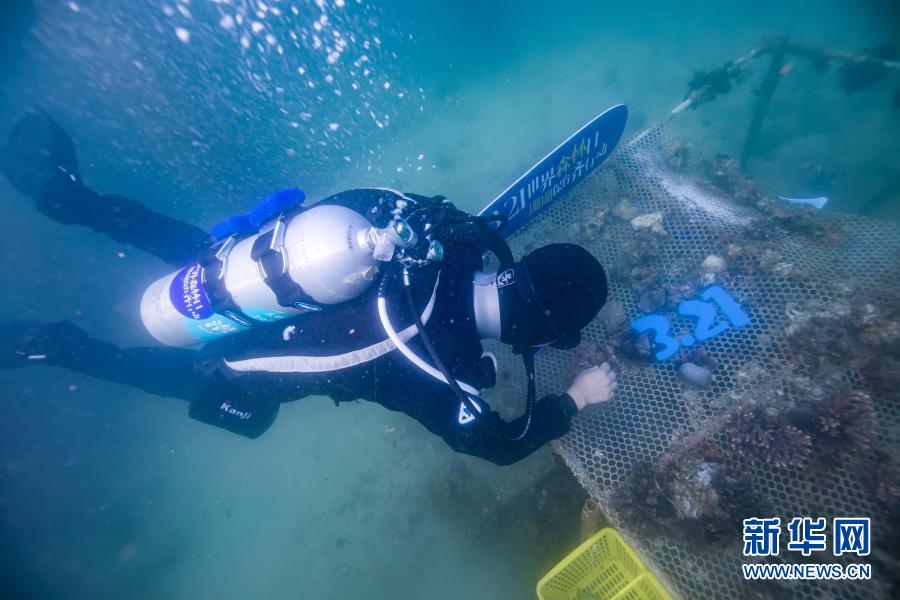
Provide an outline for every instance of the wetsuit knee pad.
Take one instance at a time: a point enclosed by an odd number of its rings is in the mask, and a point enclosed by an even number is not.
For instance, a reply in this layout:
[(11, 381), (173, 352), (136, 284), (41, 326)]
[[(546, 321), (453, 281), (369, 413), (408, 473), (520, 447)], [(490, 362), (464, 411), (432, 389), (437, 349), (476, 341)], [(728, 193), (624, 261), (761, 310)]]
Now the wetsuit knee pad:
[(215, 426), (252, 439), (257, 438), (270, 428), (278, 414), (279, 402), (261, 398), (231, 397), (226, 394), (205, 393), (191, 402), (189, 410), (189, 416), (204, 423)]

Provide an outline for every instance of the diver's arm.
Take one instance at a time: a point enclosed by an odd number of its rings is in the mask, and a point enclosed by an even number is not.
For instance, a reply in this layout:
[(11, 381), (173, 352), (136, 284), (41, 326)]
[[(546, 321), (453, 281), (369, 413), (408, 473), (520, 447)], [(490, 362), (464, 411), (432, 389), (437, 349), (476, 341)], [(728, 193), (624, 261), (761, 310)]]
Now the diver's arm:
[(549, 442), (564, 435), (569, 432), (571, 419), (579, 409), (568, 394), (546, 396), (535, 404), (531, 425), (525, 435), (520, 439), (514, 439), (521, 433), (527, 417), (523, 415), (510, 422), (503, 421), (496, 412), (490, 411), (483, 401), (478, 400), (478, 405), (488, 409), (478, 415), (478, 422), (472, 421), (463, 426), (458, 423), (459, 419), (454, 420), (454, 425), (438, 432), (451, 447), (460, 452), (476, 456), (502, 466), (513, 464), (525, 458)]
[[(535, 403), (532, 422), (527, 433), (522, 439), (512, 440), (522, 432), (525, 416), (506, 423), (481, 397), (473, 400), (481, 410), (475, 420), (448, 385), (410, 366), (409, 360), (397, 353), (390, 353), (378, 361), (374, 376), (374, 395), (360, 394), (363, 398), (377, 402), (389, 410), (400, 411), (416, 420), (432, 433), (440, 437), (454, 450), (479, 457), (499, 465), (508, 465), (523, 459), (548, 442), (568, 433), (570, 420), (577, 410), (574, 400), (567, 394), (546, 396)], [(467, 381), (474, 381), (472, 374), (459, 369), (460, 376)], [(447, 359), (452, 366), (454, 361)]]
[(571, 419), (577, 412), (589, 406), (610, 401), (617, 385), (616, 376), (607, 362), (602, 365), (586, 369), (577, 375), (565, 394), (546, 396), (536, 403), (529, 428), (525, 435), (518, 439), (528, 418), (525, 414), (510, 422), (506, 422), (481, 399), (472, 399), (482, 410), (474, 420), (453, 392), (446, 388), (431, 406), (433, 413), (427, 421), (414, 414), (410, 413), (433, 432), (439, 435), (455, 450), (482, 458), (499, 465), (508, 465), (523, 459), (550, 441), (568, 433)]
[[(459, 451), (475, 455), (500, 465), (508, 465), (523, 459), (546, 443), (569, 432), (571, 416), (588, 406), (604, 403), (610, 400), (617, 385), (615, 373), (607, 362), (584, 370), (578, 374), (565, 394), (544, 396), (535, 406), (532, 422), (525, 436), (515, 440), (524, 427), (527, 417), (523, 415), (511, 422), (505, 422), (494, 412), (489, 410), (478, 417), (483, 423), (477, 424), (469, 431), (460, 436), (458, 431), (453, 431), (451, 436), (443, 435), (449, 444)], [(478, 401), (480, 406), (485, 403)]]

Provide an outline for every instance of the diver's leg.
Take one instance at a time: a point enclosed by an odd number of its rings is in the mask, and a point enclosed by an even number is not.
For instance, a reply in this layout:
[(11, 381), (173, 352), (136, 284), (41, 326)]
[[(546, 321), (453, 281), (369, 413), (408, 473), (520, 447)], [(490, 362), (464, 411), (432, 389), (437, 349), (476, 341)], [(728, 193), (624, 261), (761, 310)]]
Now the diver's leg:
[(0, 156), (0, 167), (15, 188), (35, 200), (37, 208), (48, 217), (61, 223), (82, 225), (148, 252), (175, 266), (182, 266), (209, 246), (209, 236), (199, 228), (152, 211), (138, 201), (115, 195), (100, 195), (84, 185), (79, 174), (74, 146), (69, 135), (44, 111), (32, 111), (24, 115), (16, 124)]
[(180, 267), (197, 258), (211, 243), (210, 237), (200, 229), (176, 219), (152, 211), (138, 201), (116, 195), (100, 195), (86, 187), (80, 180), (74, 180), (64, 175), (58, 175), (47, 183), (36, 198), (38, 210), (59, 223), (84, 225), (121, 243), (125, 243), (154, 255), (173, 266)]
[(134, 387), (152, 394), (193, 401), (200, 385), (195, 370), (196, 351), (166, 347), (123, 348), (92, 338), (81, 329), (65, 321), (46, 325), (26, 321), (17, 320), (0, 323), (0, 369), (40, 364), (61, 367), (101, 379)]
[(217, 359), (198, 360), (199, 352), (178, 348), (164, 347), (122, 348), (90, 337), (81, 329), (65, 321), (48, 325), (21, 320), (0, 323), (0, 370), (39, 364), (64, 368), (101, 379), (133, 387), (154, 395), (181, 399), (190, 402), (189, 415), (194, 419), (251, 438), (257, 438), (272, 425), (278, 413), (279, 404), (289, 394), (296, 397), (313, 393), (296, 385), (280, 385), (276, 377), (237, 377), (224, 374)]

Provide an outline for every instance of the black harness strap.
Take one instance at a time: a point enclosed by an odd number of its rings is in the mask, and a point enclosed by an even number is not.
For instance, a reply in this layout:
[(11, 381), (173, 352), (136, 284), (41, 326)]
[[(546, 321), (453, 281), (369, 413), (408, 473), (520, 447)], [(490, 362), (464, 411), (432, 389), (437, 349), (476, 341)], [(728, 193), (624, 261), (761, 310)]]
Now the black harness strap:
[(212, 247), (199, 258), (198, 263), (202, 269), (203, 287), (209, 299), (213, 311), (244, 327), (252, 327), (255, 321), (243, 312), (233, 299), (224, 284), (223, 271), (225, 267), (225, 261), (236, 238), (232, 237), (226, 239), (223, 243)]
[(280, 306), (307, 311), (322, 311), (322, 307), (297, 284), (289, 275), (289, 268), (284, 248), (284, 235), (289, 217), (300, 211), (295, 211), (287, 214), (283, 213), (277, 217), (273, 226), (257, 237), (251, 250), (251, 257), (257, 264), (262, 279), (275, 295)]

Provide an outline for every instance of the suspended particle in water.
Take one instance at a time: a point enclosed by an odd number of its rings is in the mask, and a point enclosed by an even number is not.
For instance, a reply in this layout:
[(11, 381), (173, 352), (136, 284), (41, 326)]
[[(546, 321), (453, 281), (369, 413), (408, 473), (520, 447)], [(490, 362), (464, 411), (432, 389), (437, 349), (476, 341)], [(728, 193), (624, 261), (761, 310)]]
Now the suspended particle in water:
[(184, 28), (179, 27), (175, 29), (175, 33), (177, 37), (181, 42), (186, 44), (190, 42), (190, 38), (191, 36), (189, 31)]

